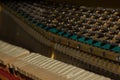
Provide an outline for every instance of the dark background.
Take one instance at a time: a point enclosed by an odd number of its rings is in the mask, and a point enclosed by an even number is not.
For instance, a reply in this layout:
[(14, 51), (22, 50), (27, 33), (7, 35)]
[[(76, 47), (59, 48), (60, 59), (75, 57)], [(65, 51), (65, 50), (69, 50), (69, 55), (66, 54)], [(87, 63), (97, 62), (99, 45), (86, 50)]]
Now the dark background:
[(83, 6), (81, 5), (86, 6), (98, 7), (102, 7), (115, 8), (120, 8), (120, 0), (48, 0), (50, 1), (63, 3), (67, 3), (72, 4), (80, 5)]
[[(120, 0), (42, 0), (45, 1), (50, 1), (51, 3), (51, 4), (55, 2), (63, 4), (65, 3), (66, 5), (66, 3), (69, 4), (73, 4), (81, 6), (86, 6), (90, 7), (88, 6), (93, 7), (100, 7), (113, 8), (120, 8)], [(23, 2), (26, 1), (33, 1), (31, 2), (38, 1), (42, 1), (40, 0), (16, 0), (19, 1)], [(14, 1), (12, 0), (0, 0), (0, 2), (3, 1)]]

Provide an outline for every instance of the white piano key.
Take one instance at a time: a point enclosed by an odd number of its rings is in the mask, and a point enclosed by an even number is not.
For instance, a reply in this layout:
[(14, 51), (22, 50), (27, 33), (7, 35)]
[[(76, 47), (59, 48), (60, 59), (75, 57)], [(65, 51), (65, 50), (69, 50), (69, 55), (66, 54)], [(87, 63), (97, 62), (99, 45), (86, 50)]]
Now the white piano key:
[(93, 80), (100, 80), (100, 77), (102, 77), (98, 75), (94, 75), (92, 79)]
[(25, 65), (26, 65), (28, 64), (24, 61), (19, 60), (17, 63), (14, 63), (12, 64), (20, 68), (21, 67)]
[(90, 72), (86, 72), (86, 70), (84, 73), (77, 77), (76, 78), (75, 80), (79, 80), (82, 79), (87, 76), (90, 75)]
[(12, 49), (7, 51), (6, 54), (9, 54), (13, 51), (18, 49), (19, 48), (16, 47), (12, 48)]
[[(30, 52), (26, 50), (18, 49), (19, 50), (15, 50), (10, 53), (15, 54), (20, 54), (18, 55), (22, 54), (20, 55), (27, 53), (28, 53)], [(16, 55), (12, 55), (16, 57), (18, 56)]]
[(33, 57), (28, 57), (30, 58), (25, 61), (30, 62), (33, 60), (37, 57), (39, 56), (35, 54), (36, 55), (31, 56)]
[(50, 62), (43, 67), (46, 68), (52, 65), (58, 61), (54, 61), (54, 60)]
[(30, 63), (33, 63), (37, 61), (40, 57), (41, 56), (35, 56), (37, 57), (33, 59)]
[(36, 53), (32, 53), (20, 59), (23, 60), (30, 59), (28, 58), (32, 56)]
[(50, 68), (54, 67), (60, 63), (61, 62), (56, 61), (55, 63), (47, 67), (46, 69), (50, 69)]
[(39, 65), (44, 68), (45, 66), (46, 65), (53, 60), (47, 59), (49, 60), (45, 59), (47, 60), (43, 63)]
[[(19, 48), (13, 51), (10, 52), (14, 55), (23, 53), (29, 51), (21, 48)], [(13, 54), (13, 52), (14, 52), (14, 53)]]
[(3, 43), (5, 43), (1, 40), (0, 39), (0, 44)]
[(5, 53), (6, 51), (12, 49), (11, 45), (5, 45), (7, 46), (2, 46), (4, 47), (0, 48), (0, 51)]
[(2, 43), (0, 46), (0, 50), (9, 44), (5, 43)]
[[(43, 65), (46, 64), (45, 62), (46, 62), (50, 59), (42, 58), (44, 59), (37, 64), (36, 65), (36, 66), (41, 67), (42, 67), (42, 63)], [(43, 64), (43, 63), (44, 63), (45, 64)]]
[(74, 66), (72, 67), (76, 67), (74, 68), (76, 69), (71, 71), (72, 74), (76, 74), (77, 75), (79, 73), (75, 73), (81, 71), (81, 70), (86, 71), (84, 69), (80, 68)]
[(83, 80), (86, 80), (95, 79), (93, 78), (95, 74), (91, 73), (92, 74), (86, 76), (86, 78), (85, 76)]
[(69, 65), (61, 63), (49, 69), (50, 71), (54, 71), (56, 73), (62, 69), (63, 68)]
[(49, 59), (43, 63), (41, 63), (41, 66), (44, 66), (44, 68), (52, 64), (52, 60), (49, 60)]
[(105, 77), (100, 77), (99, 80), (111, 80)]
[(26, 62), (19, 60), (11, 64), (16, 68), (17, 68), (21, 66), (24, 66), (24, 63), (26, 66)]
[(68, 74), (65, 76), (69, 79), (70, 78), (73, 80), (78, 76), (79, 76), (85, 72), (85, 70), (84, 69), (76, 68), (77, 69), (73, 70)]
[(63, 75), (67, 75), (67, 74), (71, 73), (71, 71), (76, 69), (76, 67), (71, 66), (71, 68), (67, 70), (63, 73), (61, 74)]
[(59, 71), (57, 72), (60, 73), (60, 74), (64, 72), (66, 72), (64, 71), (68, 69), (72, 66), (69, 65), (65, 67)]
[(37, 60), (32, 63), (32, 64), (37, 65), (41, 63), (42, 63), (43, 59), (44, 60), (46, 59), (43, 57), (39, 57)]
[(34, 53), (33, 53), (29, 55), (24, 57), (25, 58), (22, 58), (20, 59), (26, 61), (34, 55), (36, 54)]

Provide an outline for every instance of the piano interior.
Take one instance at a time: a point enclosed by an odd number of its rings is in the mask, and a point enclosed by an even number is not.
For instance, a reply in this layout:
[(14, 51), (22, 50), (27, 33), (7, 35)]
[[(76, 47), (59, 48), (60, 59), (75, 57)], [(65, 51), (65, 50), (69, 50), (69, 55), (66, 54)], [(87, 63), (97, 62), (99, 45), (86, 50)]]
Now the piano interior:
[(0, 3), (0, 80), (120, 80), (120, 7), (119, 5), (120, 1), (111, 0), (109, 1), (97, 0), (99, 1), (93, 0), (88, 1), (86, 0), (46, 0), (1, 0)]

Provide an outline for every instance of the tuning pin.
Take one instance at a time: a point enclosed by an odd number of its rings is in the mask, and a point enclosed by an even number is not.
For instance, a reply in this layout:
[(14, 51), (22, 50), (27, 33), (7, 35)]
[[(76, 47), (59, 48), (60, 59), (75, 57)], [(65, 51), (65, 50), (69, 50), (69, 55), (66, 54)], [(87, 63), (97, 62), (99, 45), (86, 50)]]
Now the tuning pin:
[(120, 15), (120, 13), (119, 12), (115, 12), (112, 14), (116, 16)]
[(106, 15), (110, 14), (110, 12), (108, 11), (104, 11), (105, 16)]
[(119, 18), (117, 22), (120, 23), (120, 19)]

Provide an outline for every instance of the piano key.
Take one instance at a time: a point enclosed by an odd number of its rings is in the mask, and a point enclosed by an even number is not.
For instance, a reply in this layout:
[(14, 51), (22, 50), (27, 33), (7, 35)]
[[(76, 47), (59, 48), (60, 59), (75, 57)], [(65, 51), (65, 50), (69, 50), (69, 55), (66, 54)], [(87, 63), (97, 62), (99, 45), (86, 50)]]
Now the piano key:
[(70, 65), (69, 65), (65, 67), (56, 73), (60, 73), (60, 74), (67, 70), (67, 69), (71, 67)]
[(66, 64), (61, 64), (61, 63), (49, 69), (51, 71), (55, 72), (56, 73), (68, 65)]

